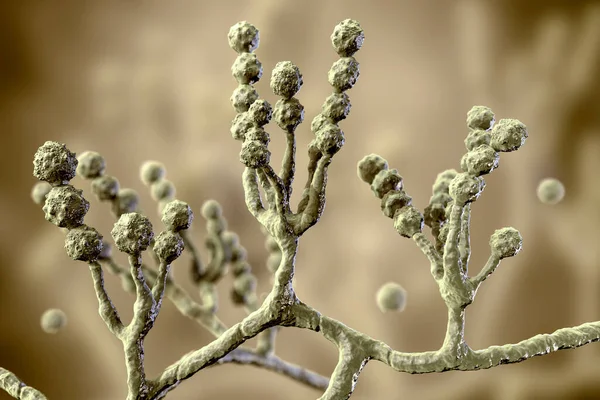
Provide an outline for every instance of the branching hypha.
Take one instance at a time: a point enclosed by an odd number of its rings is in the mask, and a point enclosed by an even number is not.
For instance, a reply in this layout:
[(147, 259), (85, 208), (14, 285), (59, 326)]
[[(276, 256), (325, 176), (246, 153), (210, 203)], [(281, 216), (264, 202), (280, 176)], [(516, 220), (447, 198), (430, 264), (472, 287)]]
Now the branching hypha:
[[(204, 368), (226, 363), (252, 364), (290, 377), (323, 392), (321, 399), (346, 399), (351, 396), (363, 367), (371, 360), (381, 361), (396, 370), (412, 374), (488, 368), (587, 344), (600, 339), (600, 321), (533, 337), (517, 343), (473, 351), (464, 340), (465, 310), (473, 301), (480, 285), (495, 271), (502, 259), (516, 255), (523, 245), (520, 233), (512, 227), (499, 229), (490, 238), (491, 256), (478, 274), (469, 278), (467, 268), (470, 256), (469, 232), (471, 205), (482, 193), (486, 184), (482, 176), (493, 171), (499, 164), (499, 153), (519, 150), (528, 136), (525, 125), (514, 119), (504, 119), (496, 123), (490, 108), (475, 106), (467, 114), (468, 135), (465, 141), (467, 152), (460, 161), (461, 172), (450, 169), (437, 175), (430, 203), (421, 214), (403, 188), (402, 177), (381, 157), (371, 153), (358, 162), (358, 175), (381, 201), (382, 214), (392, 219), (399, 234), (414, 241), (429, 261), (431, 272), (449, 312), (444, 342), (440, 350), (406, 354), (322, 314), (299, 299), (292, 285), (300, 236), (318, 222), (324, 210), (328, 167), (346, 139), (338, 123), (348, 116), (351, 104), (346, 91), (354, 86), (359, 76), (359, 64), (353, 56), (363, 46), (364, 34), (357, 21), (345, 20), (335, 27), (331, 40), (340, 59), (334, 63), (327, 77), (334, 90), (310, 125), (315, 138), (309, 145), (308, 179), (295, 213), (289, 206), (295, 172), (295, 130), (305, 117), (302, 104), (294, 96), (302, 87), (302, 75), (297, 66), (287, 61), (276, 64), (269, 85), (280, 98), (274, 107), (259, 97), (253, 85), (262, 77), (262, 66), (254, 53), (260, 43), (258, 29), (246, 22), (236, 23), (228, 33), (229, 44), (238, 54), (231, 71), (239, 84), (230, 100), (237, 114), (230, 127), (233, 138), (242, 142), (243, 184), (247, 208), (262, 226), (270, 254), (267, 264), (273, 275), (273, 288), (261, 304), (256, 295), (256, 279), (246, 258), (246, 252), (236, 234), (229, 231), (220, 206), (214, 199), (204, 203), (201, 213), (207, 224), (209, 261), (204, 264), (187, 231), (195, 216), (188, 204), (175, 198), (175, 186), (165, 178), (166, 168), (156, 161), (143, 164), (140, 177), (158, 203), (165, 229), (156, 234), (149, 220), (139, 210), (137, 192), (120, 187), (118, 179), (105, 173), (105, 161), (99, 153), (85, 152), (76, 157), (64, 144), (48, 141), (37, 150), (34, 159), (34, 176), (43, 181), (35, 186), (31, 196), (43, 207), (46, 219), (66, 231), (65, 249), (70, 257), (88, 264), (99, 303), (99, 313), (109, 329), (123, 344), (127, 370), (128, 400), (162, 399), (181, 382)], [(153, 326), (165, 296), (180, 312), (199, 323), (216, 337), (211, 343), (184, 356), (151, 380), (144, 373), (144, 339)], [(277, 357), (274, 345), (278, 327), (296, 327), (317, 331), (339, 348), (339, 360), (330, 379)], [(99, 231), (83, 223), (90, 204), (79, 190), (68, 183), (76, 174), (91, 181), (92, 190), (100, 201), (109, 201), (117, 221), (110, 233), (118, 250), (128, 254), (129, 268), (119, 265), (111, 256), (111, 246)], [(249, 312), (242, 321), (228, 328), (217, 316), (217, 285), (230, 268), (235, 278), (230, 298)], [(120, 277), (124, 289), (135, 295), (133, 318), (129, 324), (124, 324), (104, 287), (104, 269)], [(270, 166), (269, 135), (263, 128), (272, 118), (286, 133), (287, 147), (279, 174)], [(177, 284), (170, 267), (185, 249), (193, 259), (191, 277), (199, 292), (199, 302)], [(46, 399), (39, 391), (25, 385), (12, 373), (0, 368), (0, 387), (18, 399)], [(388, 283), (377, 292), (376, 300), (382, 311), (402, 310), (406, 301), (404, 290), (398, 284)], [(244, 343), (257, 335), (259, 344), (252, 349)], [(422, 232), (425, 225), (432, 229), (433, 242)], [(142, 253), (149, 248), (150, 262), (142, 262)]]

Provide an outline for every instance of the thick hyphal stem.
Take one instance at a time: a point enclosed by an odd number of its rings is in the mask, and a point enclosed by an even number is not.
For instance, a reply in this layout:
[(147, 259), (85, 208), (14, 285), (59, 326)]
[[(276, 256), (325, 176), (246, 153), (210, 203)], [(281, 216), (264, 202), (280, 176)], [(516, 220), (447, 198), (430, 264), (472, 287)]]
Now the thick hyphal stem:
[(445, 355), (452, 357), (450, 358), (461, 359), (468, 353), (468, 347), (465, 342), (464, 338), (465, 328), (465, 307), (452, 307), (448, 309), (448, 316), (447, 329), (441, 351)]
[(287, 191), (287, 198), (291, 199), (292, 194), (293, 190), (293, 183), (295, 172), (295, 163), (296, 145), (295, 134), (292, 132), (286, 132), (286, 148), (285, 153), (283, 158), (282, 167), (280, 173), (281, 178), (284, 186)]
[(36, 389), (27, 385), (22, 381), (12, 372), (0, 367), (0, 389), (4, 390), (11, 396), (18, 400), (47, 400), (47, 397), (42, 393)]
[(104, 284), (104, 277), (102, 268), (100, 264), (96, 262), (92, 262), (89, 266), (94, 283), (94, 288), (98, 299), (99, 307), (99, 314), (109, 329), (117, 338), (121, 338), (124, 326), (115, 307), (106, 291)]

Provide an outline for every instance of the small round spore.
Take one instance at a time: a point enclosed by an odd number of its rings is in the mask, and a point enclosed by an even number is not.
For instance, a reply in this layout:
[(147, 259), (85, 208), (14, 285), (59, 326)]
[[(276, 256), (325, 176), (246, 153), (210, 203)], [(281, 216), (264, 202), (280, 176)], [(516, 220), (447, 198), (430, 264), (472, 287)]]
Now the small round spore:
[(74, 228), (83, 224), (83, 220), (89, 209), (89, 203), (82, 195), (82, 190), (79, 190), (70, 185), (53, 187), (48, 194), (43, 208), (45, 215), (45, 219), (61, 228)]
[(281, 61), (283, 62), (278, 62), (273, 70), (270, 82), (270, 86), (273, 92), (273, 93), (286, 99), (293, 97), (300, 89), (303, 84), (303, 78), (298, 67), (289, 61)]
[(242, 148), (240, 152), (240, 162), (244, 164), (246, 167), (253, 168), (260, 168), (264, 167), (269, 164), (271, 154), (266, 145), (258, 141), (254, 140), (248, 140), (243, 142)]
[(201, 214), (205, 219), (210, 220), (216, 219), (221, 217), (222, 213), (222, 208), (220, 204), (215, 200), (210, 199), (204, 202), (201, 209)]
[(170, 180), (166, 179), (161, 179), (151, 184), (150, 188), (151, 192), (151, 197), (156, 201), (161, 201), (166, 200), (173, 199), (176, 193), (176, 190), (174, 185)]
[(76, 171), (78, 175), (85, 179), (92, 179), (97, 178), (103, 175), (106, 167), (105, 159), (98, 153), (93, 151), (87, 151), (82, 153), (77, 157), (78, 161), (78, 165)]
[(252, 85), (248, 84), (240, 84), (233, 92), (230, 98), (231, 104), (238, 114), (249, 110), (251, 105), (258, 100), (259, 96), (258, 92)]
[(398, 173), (397, 169), (382, 169), (374, 178), (371, 185), (371, 190), (377, 197), (381, 199), (389, 192), (393, 190), (401, 190), (403, 187), (403, 180), (402, 176)]
[(467, 173), (460, 173), (452, 180), (449, 186), (449, 194), (457, 204), (465, 204), (477, 200), (485, 188), (485, 182), (483, 178), (479, 177), (474, 177)]
[(35, 204), (43, 206), (45, 202), (47, 194), (49, 193), (52, 188), (52, 186), (47, 182), (42, 181), (37, 183), (32, 187), (31, 194), (31, 198)]
[(490, 246), (493, 254), (497, 255), (501, 259), (514, 256), (522, 249), (523, 239), (519, 231), (511, 227), (506, 227), (495, 231), (490, 238)]
[(346, 93), (342, 92), (340, 93), (333, 93), (329, 96), (327, 98), (322, 106), (322, 115), (330, 119), (336, 123), (346, 118), (350, 111), (351, 107), (350, 98)]
[(323, 125), (315, 134), (316, 138), (315, 139), (317, 148), (321, 151), (322, 154), (332, 156), (336, 154), (341, 149), (345, 143), (345, 137), (343, 132), (337, 124), (331, 123)]
[(405, 309), (407, 301), (407, 292), (402, 286), (394, 282), (388, 282), (381, 286), (376, 295), (376, 302), (379, 309), (383, 312), (396, 311), (401, 312)]
[(485, 131), (492, 128), (495, 122), (495, 117), (493, 111), (489, 107), (481, 106), (473, 106), (467, 114), (467, 126), (471, 129), (475, 130), (476, 129)]
[(400, 235), (407, 238), (411, 238), (416, 234), (422, 232), (424, 223), (424, 215), (412, 205), (408, 205), (398, 210), (394, 216), (394, 227)]
[(91, 183), (91, 187), (92, 191), (100, 201), (108, 201), (114, 199), (119, 191), (120, 185), (118, 180), (113, 176), (105, 175), (94, 179)]
[(258, 29), (253, 25), (246, 21), (242, 21), (233, 25), (229, 30), (228, 37), (229, 46), (238, 53), (251, 52), (255, 51), (258, 48), (260, 39)]
[(194, 215), (188, 203), (178, 200), (173, 200), (166, 204), (163, 210), (161, 220), (166, 227), (173, 232), (178, 232), (189, 228), (194, 218)]
[(166, 174), (166, 170), (165, 165), (157, 161), (145, 161), (140, 168), (140, 178), (145, 185), (148, 186), (164, 178)]
[(384, 215), (389, 218), (394, 218), (397, 211), (406, 206), (411, 205), (412, 198), (408, 195), (402, 190), (392, 190), (387, 193), (383, 196), (381, 203), (381, 208)]
[(169, 264), (176, 260), (182, 253), (184, 249), (184, 242), (179, 234), (171, 231), (162, 231), (156, 236), (153, 248), (154, 252), (161, 261)]
[(138, 213), (127, 213), (120, 216), (119, 220), (115, 224), (111, 232), (114, 241), (118, 249), (123, 252), (131, 255), (138, 254), (147, 249), (154, 236), (152, 229), (152, 225), (148, 218)]
[(526, 126), (516, 119), (502, 119), (492, 128), (491, 135), (491, 141), (490, 145), (497, 151), (502, 152), (509, 152), (517, 150), (524, 144), (528, 136), (528, 132)]
[(359, 63), (352, 57), (344, 57), (334, 62), (328, 73), (328, 81), (337, 91), (345, 91), (353, 87), (357, 81), (360, 74)]
[(118, 191), (117, 196), (113, 200), (112, 207), (115, 214), (119, 217), (124, 214), (134, 212), (138, 209), (139, 201), (139, 197), (138, 193), (134, 190), (129, 188), (123, 188)]
[(380, 156), (376, 154), (369, 154), (359, 161), (357, 165), (357, 172), (360, 179), (368, 184), (372, 184), (375, 177), (380, 171), (389, 169), (388, 165), (387, 160)]
[(565, 188), (562, 182), (557, 179), (553, 178), (546, 178), (541, 180), (537, 188), (537, 196), (540, 201), (545, 204), (553, 205), (557, 204), (562, 201), (566, 193)]
[(66, 184), (75, 176), (78, 163), (75, 153), (71, 152), (65, 145), (52, 141), (46, 141), (43, 145), (39, 147), (34, 156), (33, 164), (34, 168), (33, 175), (40, 180), (45, 181), (53, 185), (57, 185)]
[(480, 145), (466, 153), (463, 159), (464, 165), (466, 168), (466, 172), (474, 176), (479, 176), (488, 174), (498, 167), (499, 163), (499, 155), (490, 145)]
[(331, 36), (332, 45), (340, 57), (348, 57), (353, 55), (362, 47), (364, 40), (364, 32), (357, 21), (350, 19), (346, 19), (335, 26), (334, 30)]
[(272, 117), (273, 113), (273, 109), (269, 102), (263, 99), (256, 99), (251, 104), (248, 110), (248, 114), (255, 124), (261, 127), (269, 123)]
[(238, 55), (231, 68), (233, 77), (241, 84), (253, 84), (259, 81), (263, 73), (262, 65), (254, 53), (242, 53)]
[(65, 248), (69, 257), (77, 261), (92, 262), (96, 261), (102, 253), (103, 247), (103, 236), (94, 228), (83, 224), (82, 226), (69, 230), (65, 239)]
[(66, 326), (68, 320), (66, 315), (63, 310), (57, 309), (47, 309), (42, 315), (40, 319), (40, 324), (43, 331), (49, 334), (56, 334)]
[(292, 132), (296, 129), (298, 125), (302, 123), (304, 119), (304, 107), (297, 98), (292, 98), (288, 99), (280, 99), (275, 103), (274, 114), (275, 121), (279, 127), (287, 132)]

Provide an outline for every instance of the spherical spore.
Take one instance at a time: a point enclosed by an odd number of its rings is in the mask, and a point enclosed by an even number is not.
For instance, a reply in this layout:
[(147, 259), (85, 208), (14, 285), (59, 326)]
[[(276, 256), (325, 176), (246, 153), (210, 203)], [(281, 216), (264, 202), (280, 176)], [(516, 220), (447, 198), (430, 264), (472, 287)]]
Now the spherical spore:
[(151, 197), (156, 201), (161, 201), (173, 199), (176, 193), (176, 190), (174, 185), (170, 180), (166, 179), (160, 179), (152, 184), (150, 187)]
[(403, 190), (391, 190), (384, 195), (381, 202), (381, 208), (384, 215), (389, 218), (393, 218), (397, 211), (406, 206), (411, 205), (412, 198), (406, 194)]
[(137, 210), (139, 203), (139, 197), (138, 193), (134, 190), (129, 188), (123, 188), (118, 191), (117, 196), (113, 200), (112, 206), (114, 214), (119, 217), (124, 214), (134, 212)]
[(517, 150), (524, 144), (528, 136), (528, 132), (526, 126), (516, 119), (502, 119), (492, 128), (491, 135), (491, 141), (490, 145), (497, 151), (502, 152), (509, 152)]
[(206, 221), (206, 231), (209, 233), (220, 236), (227, 228), (227, 221), (223, 218), (217, 218), (215, 219), (211, 219)]
[(350, 111), (351, 107), (350, 98), (346, 93), (342, 92), (340, 93), (332, 93), (325, 101), (322, 107), (322, 115), (330, 119), (336, 123), (346, 118)]
[(332, 123), (328, 123), (323, 125), (315, 134), (316, 138), (316, 144), (318, 149), (324, 154), (332, 156), (336, 154), (343, 146), (345, 143), (345, 139), (344, 134), (340, 127), (336, 124)]
[(443, 223), (447, 219), (446, 214), (446, 207), (451, 203), (452, 199), (450, 195), (446, 192), (436, 192), (431, 196), (429, 204), (424, 210), (424, 221), (427, 226), (433, 227), (437, 224)]
[(490, 238), (490, 246), (493, 253), (501, 259), (514, 256), (522, 249), (523, 239), (519, 231), (511, 227), (506, 227), (495, 231)]
[(150, 161), (144, 162), (140, 168), (140, 178), (143, 183), (148, 186), (164, 178), (166, 174), (166, 170), (165, 165), (157, 161), (148, 160)]
[(297, 98), (290, 98), (288, 99), (281, 99), (276, 102), (274, 110), (274, 115), (275, 121), (280, 128), (287, 132), (292, 132), (296, 129), (298, 125), (302, 123), (304, 119), (304, 107)]
[(461, 204), (465, 204), (471, 202), (476, 201), (483, 191), (485, 187), (485, 181), (480, 177), (474, 177), (467, 173), (459, 173), (451, 182), (449, 188), (449, 193), (456, 203)]
[(372, 192), (379, 198), (381, 199), (389, 192), (393, 190), (401, 190), (403, 187), (403, 180), (402, 176), (398, 173), (397, 169), (383, 169), (375, 176), (372, 182), (371, 187)]
[(434, 194), (439, 193), (449, 193), (449, 186), (452, 180), (458, 175), (458, 171), (454, 169), (450, 169), (443, 171), (437, 175), (436, 179), (432, 187), (432, 191)]
[(249, 140), (243, 142), (242, 148), (240, 152), (240, 160), (246, 167), (253, 168), (260, 168), (265, 166), (269, 164), (271, 154), (266, 145), (258, 141), (247, 141)]
[(260, 40), (258, 28), (246, 21), (242, 21), (233, 25), (229, 30), (228, 37), (229, 46), (238, 53), (247, 53), (255, 51), (258, 48)]
[(106, 167), (105, 159), (99, 153), (92, 151), (85, 151), (77, 157), (78, 161), (78, 165), (76, 169), (77, 174), (84, 179), (94, 179), (99, 177), (103, 175)]
[(160, 261), (170, 264), (178, 258), (182, 253), (184, 249), (184, 242), (179, 234), (171, 231), (162, 231), (156, 236), (153, 249)]
[(92, 191), (100, 201), (107, 201), (112, 200), (116, 197), (120, 187), (119, 181), (113, 176), (105, 175), (94, 179), (91, 183), (91, 187)]
[(45, 311), (42, 315), (40, 319), (40, 324), (42, 329), (45, 333), (52, 334), (56, 334), (66, 326), (68, 320), (66, 314), (60, 309), (53, 308)]
[(237, 113), (231, 124), (230, 132), (235, 140), (245, 140), (245, 135), (247, 131), (251, 128), (255, 126), (255, 122), (249, 112), (245, 112), (241, 113)]
[(337, 91), (345, 91), (353, 87), (357, 81), (360, 74), (359, 63), (352, 57), (344, 57), (334, 62), (328, 73), (328, 81)]
[(207, 220), (212, 220), (220, 218), (222, 215), (222, 207), (216, 200), (210, 199), (203, 203), (201, 210), (201, 215)]
[(555, 178), (545, 178), (539, 182), (537, 189), (537, 196), (540, 201), (545, 204), (554, 205), (560, 203), (563, 199), (566, 193), (565, 188), (562, 182)]
[(357, 21), (350, 19), (346, 19), (336, 25), (331, 36), (332, 45), (339, 56), (344, 57), (349, 57), (353, 55), (362, 47), (364, 40), (364, 32)]
[(233, 107), (237, 113), (248, 111), (250, 107), (259, 97), (257, 90), (251, 85), (247, 84), (240, 84), (233, 92), (230, 98), (231, 103)]
[(381, 171), (386, 170), (389, 168), (387, 160), (380, 156), (372, 153), (362, 158), (357, 164), (357, 173), (360, 179), (365, 183), (372, 184), (376, 175), (378, 175)]
[(334, 120), (326, 116), (322, 113), (318, 113), (313, 119), (311, 123), (311, 131), (314, 135), (319, 130), (326, 124), (335, 124)]
[(194, 218), (194, 215), (189, 204), (180, 200), (174, 200), (168, 203), (167, 203), (163, 210), (161, 220), (168, 229), (174, 232), (178, 232), (189, 228)]
[(481, 145), (466, 153), (464, 157), (464, 163), (466, 167), (466, 172), (474, 176), (479, 176), (488, 174), (498, 167), (499, 161), (499, 155), (490, 145)]
[(34, 166), (33, 175), (40, 180), (45, 181), (53, 185), (59, 185), (66, 184), (75, 176), (78, 163), (75, 153), (71, 152), (65, 145), (52, 141), (46, 141), (43, 145), (39, 147), (34, 156), (33, 164)]
[(470, 151), (479, 146), (484, 145), (489, 145), (491, 141), (491, 134), (489, 131), (481, 130), (475, 129), (477, 130), (471, 130), (464, 141), (466, 149)]
[(424, 212), (424, 222), (426, 226), (432, 227), (445, 221), (446, 218), (445, 213), (445, 208), (443, 204), (437, 203), (431, 203), (425, 207)]
[(231, 256), (231, 263), (235, 263), (248, 260), (247, 259), (247, 250), (242, 246), (237, 246), (232, 249)]
[(66, 228), (71, 229), (83, 224), (83, 220), (89, 209), (89, 202), (83, 196), (82, 191), (77, 189), (70, 185), (53, 187), (48, 194), (43, 208), (45, 215), (45, 219), (61, 228)]
[(65, 248), (69, 257), (77, 261), (90, 262), (96, 261), (102, 253), (103, 247), (103, 237), (95, 228), (85, 225), (84, 225), (71, 229), (67, 234), (65, 240)]
[(270, 82), (270, 86), (273, 92), (273, 93), (286, 99), (290, 99), (300, 90), (303, 83), (303, 77), (298, 67), (289, 61), (283, 61), (277, 63), (273, 70)]
[(132, 255), (138, 254), (147, 249), (154, 236), (152, 229), (152, 225), (148, 218), (138, 213), (127, 213), (120, 216), (119, 220), (115, 224), (111, 232), (114, 241), (118, 249), (123, 252)]
[(268, 132), (266, 132), (264, 128), (259, 126), (254, 125), (248, 129), (245, 133), (245, 141), (256, 141), (262, 143), (266, 147), (270, 142), (270, 136)]
[(239, 236), (234, 232), (230, 231), (226, 231), (222, 233), (221, 238), (224, 246), (232, 252), (233, 252), (233, 249), (240, 246), (239, 240)]
[(253, 53), (240, 53), (231, 68), (233, 77), (241, 84), (253, 84), (259, 81), (262, 76), (263, 72), (262, 64)]
[(381, 286), (376, 295), (376, 303), (381, 312), (396, 311), (401, 312), (405, 309), (407, 301), (407, 292), (402, 286), (394, 282), (388, 282)]
[(257, 99), (253, 101), (248, 110), (249, 117), (253, 120), (255, 124), (261, 127), (269, 123), (272, 117), (273, 113), (273, 109), (269, 102), (263, 99)]
[(481, 130), (485, 131), (491, 129), (495, 122), (495, 116), (493, 112), (489, 107), (483, 106), (473, 106), (467, 114), (467, 125), (470, 129), (477, 130)]
[(53, 187), (47, 182), (43, 181), (37, 183), (32, 187), (31, 194), (31, 198), (35, 204), (42, 206), (44, 205), (47, 195)]
[(416, 234), (422, 232), (424, 223), (424, 215), (413, 206), (409, 205), (398, 210), (394, 216), (394, 227), (400, 235), (407, 238), (411, 238)]

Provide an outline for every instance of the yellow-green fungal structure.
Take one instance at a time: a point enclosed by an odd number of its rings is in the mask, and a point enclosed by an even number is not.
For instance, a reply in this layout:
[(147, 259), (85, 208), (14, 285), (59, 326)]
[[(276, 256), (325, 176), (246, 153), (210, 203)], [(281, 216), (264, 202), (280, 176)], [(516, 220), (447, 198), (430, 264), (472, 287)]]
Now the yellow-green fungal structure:
[(540, 201), (545, 204), (554, 205), (560, 203), (563, 199), (565, 195), (565, 188), (562, 182), (555, 178), (545, 178), (539, 182), (537, 189), (537, 196)]
[(42, 315), (40, 319), (40, 324), (43, 331), (50, 334), (56, 334), (66, 326), (67, 322), (67, 317), (63, 310), (58, 309), (54, 308), (45, 311)]
[[(229, 363), (255, 365), (315, 388), (315, 396), (322, 400), (350, 399), (361, 373), (369, 361), (378, 361), (399, 372), (414, 374), (485, 369), (583, 345), (600, 340), (600, 321), (537, 335), (517, 343), (473, 350), (465, 340), (465, 310), (474, 301), (479, 288), (504, 259), (518, 255), (526, 241), (514, 227), (499, 228), (489, 238), (490, 256), (477, 275), (469, 275), (471, 207), (485, 192), (485, 177), (499, 166), (501, 153), (517, 151), (528, 139), (527, 126), (515, 119), (496, 119), (490, 107), (476, 106), (467, 112), (465, 154), (456, 160), (461, 168), (442, 171), (433, 181), (431, 198), (422, 211), (413, 202), (401, 175), (381, 155), (369, 154), (357, 161), (357, 174), (378, 201), (384, 217), (390, 218), (399, 236), (412, 240), (423, 254), (447, 310), (448, 322), (441, 348), (418, 353), (403, 352), (327, 316), (301, 300), (293, 285), (300, 237), (318, 223), (324, 211), (329, 166), (353, 134), (344, 132), (340, 124), (350, 115), (351, 103), (347, 92), (358, 83), (361, 68), (355, 56), (366, 40), (359, 22), (348, 18), (337, 25), (331, 35), (332, 46), (339, 57), (325, 76), (332, 88), (310, 125), (313, 138), (308, 147), (308, 177), (294, 210), (290, 201), (296, 169), (296, 129), (305, 119), (304, 107), (296, 97), (303, 84), (303, 75), (298, 66), (289, 61), (278, 62), (272, 70), (269, 87), (279, 99), (272, 105), (260, 97), (255, 85), (263, 76), (263, 66), (255, 53), (260, 43), (258, 28), (245, 21), (234, 24), (227, 35), (229, 46), (238, 54), (230, 71), (238, 84), (230, 99), (235, 112), (229, 133), (240, 143), (239, 161), (245, 166), (242, 176), (245, 204), (262, 228), (269, 256), (264, 263), (271, 275), (272, 288), (264, 299), (256, 294), (257, 280), (239, 236), (228, 230), (228, 222), (217, 199), (205, 201), (197, 217), (188, 203), (177, 198), (175, 185), (167, 179), (167, 167), (156, 160), (143, 163), (139, 176), (156, 203), (163, 227), (155, 227), (141, 209), (138, 192), (121, 186), (100, 154), (89, 150), (77, 156), (63, 144), (48, 140), (34, 153), (34, 176), (40, 180), (30, 195), (43, 209), (46, 220), (65, 230), (65, 250), (70, 257), (88, 265), (99, 306), (98, 312), (110, 332), (122, 343), (127, 379), (122, 395), (128, 400), (156, 400), (166, 398), (180, 383), (207, 368)], [(161, 309), (163, 300), (171, 302), (177, 310), (215, 336), (212, 342), (186, 354), (152, 378), (145, 374), (144, 342)], [(334, 344), (339, 352), (338, 364), (329, 378), (278, 357), (275, 345), (279, 328), (296, 327), (313, 331)], [(90, 204), (81, 190), (70, 183), (75, 174), (88, 181), (98, 201), (110, 203), (115, 225), (110, 232), (101, 232), (84, 223)], [(134, 296), (133, 316), (129, 322), (123, 321), (104, 284), (106, 270), (120, 279), (124, 290)], [(403, 311), (408, 294), (399, 283), (383, 281), (374, 298), (381, 311)], [(218, 286), (226, 274), (232, 274), (228, 300), (245, 310), (246, 317), (230, 326), (219, 319)], [(17, 399), (46, 399), (42, 393), (26, 385), (10, 372), (0, 368), (0, 387)], [(280, 171), (273, 169), (269, 133), (264, 129), (272, 119), (284, 132), (286, 144)], [(171, 267), (185, 251), (192, 260), (187, 278), (192, 280), (199, 301), (178, 283), (185, 275), (175, 276)], [(540, 197), (550, 204), (562, 197), (563, 189), (554, 182), (541, 184)], [(188, 231), (200, 216), (207, 232), (204, 249), (196, 245)], [(58, 329), (63, 320), (55, 313), (41, 320), (46, 331)], [(129, 265), (122, 265), (112, 256), (115, 251), (126, 253)], [(257, 337), (257, 345), (249, 346), (249, 339)]]
[(394, 282), (388, 282), (381, 286), (376, 295), (376, 300), (378, 308), (383, 312), (394, 311), (402, 312), (406, 306), (407, 296), (406, 290), (400, 285)]

